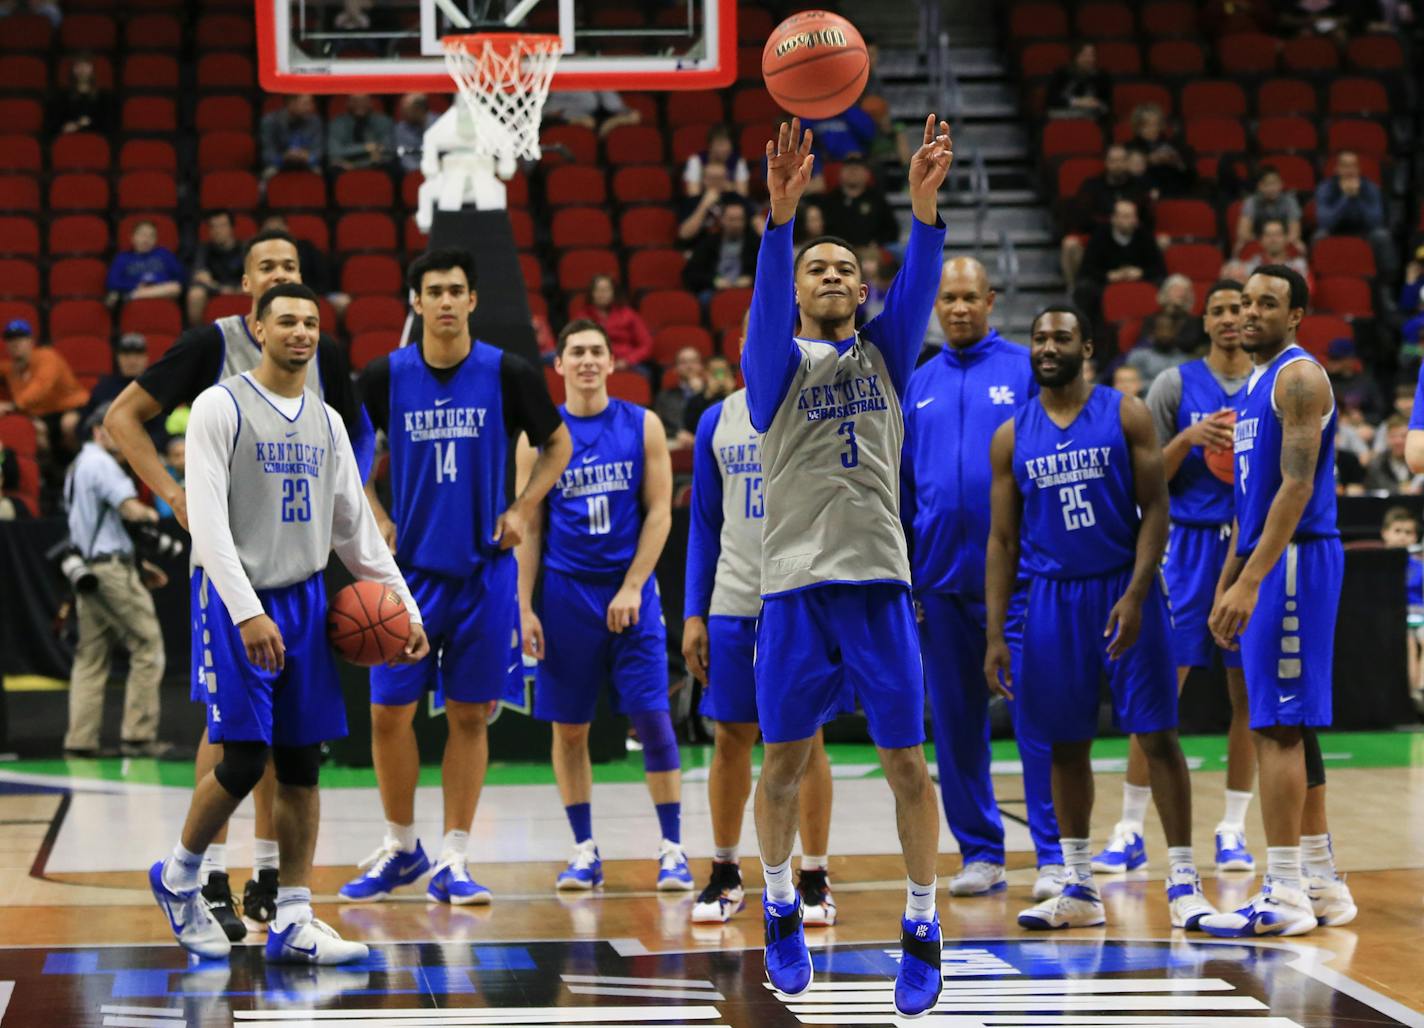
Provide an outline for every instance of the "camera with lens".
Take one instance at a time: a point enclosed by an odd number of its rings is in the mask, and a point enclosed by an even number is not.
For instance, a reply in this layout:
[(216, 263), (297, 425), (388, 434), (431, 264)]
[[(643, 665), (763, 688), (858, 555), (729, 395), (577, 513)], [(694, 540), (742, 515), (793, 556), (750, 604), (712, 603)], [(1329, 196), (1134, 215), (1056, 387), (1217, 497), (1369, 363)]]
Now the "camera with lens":
[(185, 551), (185, 543), (181, 538), (168, 534), (153, 524), (129, 522), (126, 525), (140, 557), (151, 560), (176, 560), (181, 558)]
[(98, 579), (76, 546), (67, 538), (49, 548), (45, 555), (48, 560), (52, 562), (76, 594), (86, 594), (94, 591), (98, 585)]

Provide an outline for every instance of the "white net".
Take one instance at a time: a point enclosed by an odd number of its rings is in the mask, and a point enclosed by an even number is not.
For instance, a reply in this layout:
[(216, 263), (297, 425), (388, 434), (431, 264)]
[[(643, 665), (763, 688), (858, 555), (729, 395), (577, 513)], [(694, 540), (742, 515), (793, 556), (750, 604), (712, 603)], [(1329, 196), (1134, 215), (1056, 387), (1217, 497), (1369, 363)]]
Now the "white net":
[(559, 36), (506, 33), (445, 37), (444, 41), (446, 67), (456, 84), (462, 101), (473, 122), (472, 145), (476, 153), (495, 159), (503, 178), (512, 175), (516, 159), (538, 160), (540, 116), (561, 51)]

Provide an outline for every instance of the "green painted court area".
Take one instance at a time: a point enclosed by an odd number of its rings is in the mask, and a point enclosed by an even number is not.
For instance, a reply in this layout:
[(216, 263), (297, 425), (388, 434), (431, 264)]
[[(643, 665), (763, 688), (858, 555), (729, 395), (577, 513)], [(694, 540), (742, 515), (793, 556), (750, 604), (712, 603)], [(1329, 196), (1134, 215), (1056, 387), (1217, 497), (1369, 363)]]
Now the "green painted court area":
[[(0, 775), (6, 772), (51, 777), (186, 787), (192, 784), (191, 764), (140, 759), (104, 758), (80, 760), (32, 760), (0, 762)], [(1424, 732), (1400, 731), (1394, 732), (1326, 733), (1321, 736), (1325, 760), (1333, 768), (1424, 767)], [(869, 745), (840, 743), (827, 747), (836, 778), (880, 777), (875, 750)], [(554, 785), (553, 771), (548, 764), (495, 762), (489, 768), (487, 785)], [(1184, 736), (1181, 743), (1192, 768), (1210, 771), (1226, 769), (1226, 736)], [(375, 788), (373, 769), (328, 765), (322, 771), (322, 785), (329, 788)], [(635, 782), (643, 780), (642, 756), (631, 751), (624, 760), (594, 765), (596, 782)], [(1127, 738), (1109, 738), (1098, 741), (1093, 752), (1095, 764), (1102, 771), (1122, 770), (1127, 754)], [(711, 746), (682, 746), (683, 769), (692, 780), (703, 779), (712, 755)], [(995, 773), (1012, 773), (1009, 767), (1017, 761), (1017, 748), (1011, 739), (992, 743)], [(420, 785), (438, 785), (440, 768), (433, 764), (422, 768)]]

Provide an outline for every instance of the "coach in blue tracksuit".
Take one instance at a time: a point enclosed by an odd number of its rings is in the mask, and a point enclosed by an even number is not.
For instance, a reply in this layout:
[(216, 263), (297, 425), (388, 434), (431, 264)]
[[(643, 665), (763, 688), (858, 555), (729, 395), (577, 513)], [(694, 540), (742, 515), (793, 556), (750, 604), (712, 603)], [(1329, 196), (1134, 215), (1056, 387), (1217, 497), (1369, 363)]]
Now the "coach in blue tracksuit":
[[(920, 629), (926, 681), (933, 713), (936, 756), (945, 815), (963, 856), (963, 871), (949, 883), (953, 895), (976, 895), (1004, 889), (1004, 831), (991, 782), (987, 692), (981, 670), (986, 646), (984, 592), (990, 485), (989, 443), (998, 425), (1011, 417), (1036, 391), (1026, 349), (987, 327), (995, 297), (982, 264), (971, 258), (955, 258), (943, 268), (934, 310), (948, 342), (914, 372), (905, 398), (904, 497), (902, 512), (910, 544), (914, 594), (922, 615)], [(1040, 868), (1034, 898), (1049, 898), (1061, 888), (1062, 859), (1050, 787), (1049, 746), (1026, 738), (1018, 716), (1014, 717), (1023, 762), (1028, 818)], [(1010, 628), (1016, 648), (1022, 609), (1021, 594), (1010, 609)]]

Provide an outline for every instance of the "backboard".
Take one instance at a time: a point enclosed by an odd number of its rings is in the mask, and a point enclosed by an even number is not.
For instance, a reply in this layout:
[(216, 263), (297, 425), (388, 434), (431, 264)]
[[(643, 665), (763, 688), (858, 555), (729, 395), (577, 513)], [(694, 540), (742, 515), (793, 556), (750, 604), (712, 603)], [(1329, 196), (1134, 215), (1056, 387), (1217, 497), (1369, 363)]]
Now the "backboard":
[(348, 93), (453, 92), (454, 85), (444, 66), (440, 39), (447, 35), (487, 31), (555, 32), (563, 39), (563, 54), (552, 84), (552, 90), (671, 90), (720, 88), (736, 79), (736, 0), (672, 0), (651, 21), (639, 6), (621, 0), (256, 0), (256, 21), (261, 85), (272, 93)]

